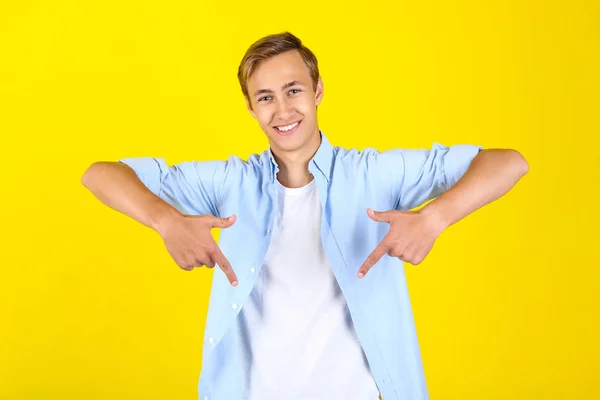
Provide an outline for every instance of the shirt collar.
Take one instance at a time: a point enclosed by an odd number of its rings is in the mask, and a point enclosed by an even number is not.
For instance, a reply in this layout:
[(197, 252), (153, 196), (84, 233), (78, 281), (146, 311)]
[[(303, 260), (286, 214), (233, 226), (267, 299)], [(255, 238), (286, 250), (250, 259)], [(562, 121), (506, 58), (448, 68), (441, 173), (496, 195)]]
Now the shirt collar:
[[(312, 174), (314, 170), (313, 166), (315, 166), (326, 178), (328, 182), (330, 180), (331, 168), (333, 157), (333, 147), (323, 132), (319, 130), (321, 138), (321, 143), (317, 151), (309, 163), (309, 170)], [(272, 183), (275, 182), (279, 167), (273, 155), (271, 148), (268, 149), (269, 156), (271, 163), (272, 179)]]

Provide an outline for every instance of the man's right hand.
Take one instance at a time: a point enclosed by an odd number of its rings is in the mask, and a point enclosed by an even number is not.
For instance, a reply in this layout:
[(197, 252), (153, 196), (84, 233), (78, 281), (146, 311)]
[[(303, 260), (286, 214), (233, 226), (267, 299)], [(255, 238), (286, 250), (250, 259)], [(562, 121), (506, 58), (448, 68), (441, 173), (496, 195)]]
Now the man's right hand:
[(230, 264), (218, 247), (211, 234), (211, 228), (229, 228), (235, 221), (235, 215), (228, 218), (219, 218), (212, 215), (192, 216), (184, 215), (154, 193), (139, 179), (135, 171), (127, 165), (119, 162), (96, 162), (87, 169), (82, 178), (83, 185), (91, 191), (103, 204), (132, 218), (148, 227), (157, 231), (164, 241), (168, 251), (176, 263), (184, 270), (191, 271), (197, 266), (205, 265), (212, 269), (216, 263), (224, 272), (233, 286), (237, 286), (237, 278)]
[(190, 271), (197, 267), (205, 266), (212, 268), (217, 265), (221, 268), (233, 286), (237, 285), (237, 278), (229, 262), (217, 245), (211, 233), (211, 228), (227, 228), (233, 225), (236, 219), (235, 215), (225, 218), (219, 218), (212, 215), (192, 216), (179, 214), (171, 217), (161, 222), (160, 227), (157, 231), (163, 239), (169, 253), (180, 268)]

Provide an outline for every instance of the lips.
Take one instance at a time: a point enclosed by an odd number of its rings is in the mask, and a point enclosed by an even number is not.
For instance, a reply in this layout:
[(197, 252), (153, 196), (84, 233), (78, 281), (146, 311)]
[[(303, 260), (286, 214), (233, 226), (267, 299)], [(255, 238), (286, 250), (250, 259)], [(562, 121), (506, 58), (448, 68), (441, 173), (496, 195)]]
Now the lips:
[(297, 130), (301, 122), (302, 121), (298, 121), (293, 123), (286, 125), (275, 126), (274, 128), (277, 133), (282, 136), (288, 136), (290, 135)]

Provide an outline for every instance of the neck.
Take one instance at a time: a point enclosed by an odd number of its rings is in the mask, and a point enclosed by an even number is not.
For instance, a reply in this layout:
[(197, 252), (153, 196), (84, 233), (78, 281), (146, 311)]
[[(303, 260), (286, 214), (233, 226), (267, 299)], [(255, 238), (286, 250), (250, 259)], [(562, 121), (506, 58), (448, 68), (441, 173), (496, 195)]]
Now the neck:
[(279, 167), (279, 171), (277, 175), (277, 179), (283, 186), (291, 188), (298, 188), (304, 186), (312, 181), (313, 177), (308, 170), (308, 164), (318, 149), (321, 143), (321, 138), (319, 130), (309, 142), (300, 150), (292, 152), (273, 151), (274, 157)]

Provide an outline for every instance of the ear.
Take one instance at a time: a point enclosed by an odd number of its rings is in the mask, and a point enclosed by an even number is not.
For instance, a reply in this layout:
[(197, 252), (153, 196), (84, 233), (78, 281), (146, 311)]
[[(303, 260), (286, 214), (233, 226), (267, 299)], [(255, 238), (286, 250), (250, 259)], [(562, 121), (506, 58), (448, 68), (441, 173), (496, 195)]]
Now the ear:
[(315, 93), (315, 102), (317, 106), (321, 103), (323, 95), (324, 89), (323, 82), (321, 78), (322, 77), (319, 77)]

